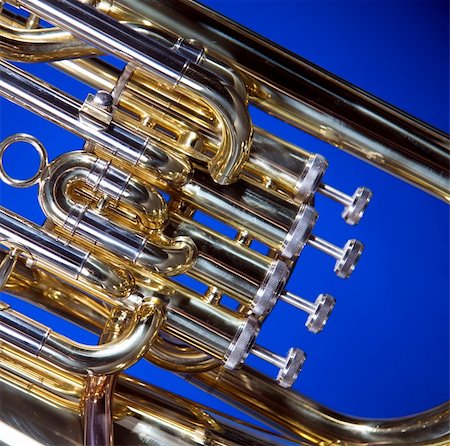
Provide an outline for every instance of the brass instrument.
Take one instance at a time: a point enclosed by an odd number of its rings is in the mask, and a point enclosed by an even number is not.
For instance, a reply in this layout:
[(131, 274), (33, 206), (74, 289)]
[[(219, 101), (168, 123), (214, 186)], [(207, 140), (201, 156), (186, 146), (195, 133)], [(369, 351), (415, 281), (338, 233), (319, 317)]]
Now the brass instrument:
[[(344, 222), (354, 226), (361, 220), (373, 193), (363, 186), (350, 195), (326, 183), (327, 159), (284, 140), (252, 123), (250, 104), (371, 163), (448, 203), (449, 136), (382, 102), (191, 0), (12, 0), (0, 5), (0, 96), (46, 120), (81, 139), (82, 145), (71, 151), (62, 146), (56, 157), (36, 135), (19, 131), (0, 141), (0, 177), (5, 184), (37, 195), (46, 220), (42, 226), (0, 205), (0, 290), (76, 324), (99, 338), (72, 339), (14, 309), (16, 300), (0, 302), (0, 444), (11, 445), (295, 445), (445, 445), (450, 443), (448, 404), (444, 404), (421, 414), (390, 420), (352, 418), (327, 409), (290, 388), (300, 373), (307, 355), (294, 344), (283, 357), (256, 338), (270, 323), (269, 316), (279, 300), (308, 314), (305, 326), (313, 335), (322, 331), (337, 301), (324, 289), (314, 302), (290, 291), (289, 279), (306, 245), (330, 256), (337, 277), (350, 278), (363, 252), (364, 244), (354, 237), (341, 245), (316, 225), (321, 207), (315, 205), (316, 194), (339, 204)], [(149, 362), (170, 371), (263, 421), (270, 431), (239, 420), (154, 386)], [(18, 143), (31, 145), (40, 160), (37, 172), (28, 179), (15, 179), (4, 162), (8, 149)], [(40, 63), (84, 83), (82, 98), (45, 81), (34, 69)], [(137, 362), (147, 369), (149, 385), (123, 372)], [(269, 367), (262, 373), (249, 366), (254, 356)], [(274, 345), (283, 336), (276, 332)]]

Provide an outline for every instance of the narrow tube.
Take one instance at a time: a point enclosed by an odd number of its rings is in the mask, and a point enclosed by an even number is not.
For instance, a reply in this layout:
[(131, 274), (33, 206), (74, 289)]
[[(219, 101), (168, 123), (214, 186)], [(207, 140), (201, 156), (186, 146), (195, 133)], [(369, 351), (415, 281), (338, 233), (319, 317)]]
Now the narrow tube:
[(93, 125), (88, 125), (80, 118), (81, 102), (76, 99), (30, 75), (24, 71), (7, 62), (0, 60), (0, 94), (10, 101), (27, 109), (79, 136), (100, 146), (109, 154), (118, 156), (124, 161), (133, 165), (138, 165), (148, 170), (154, 175), (168, 182), (181, 183), (185, 182), (190, 172), (190, 164), (181, 156), (172, 156), (168, 154), (149, 140), (115, 124), (111, 124), (106, 129)]
[(97, 258), (88, 251), (75, 246), (48, 234), (39, 226), (11, 212), (0, 206), (0, 237), (9, 243), (20, 248), (24, 256), (29, 260), (71, 282), (78, 281), (90, 288), (105, 292), (108, 296), (123, 297), (128, 295), (132, 286), (128, 275), (116, 270)]

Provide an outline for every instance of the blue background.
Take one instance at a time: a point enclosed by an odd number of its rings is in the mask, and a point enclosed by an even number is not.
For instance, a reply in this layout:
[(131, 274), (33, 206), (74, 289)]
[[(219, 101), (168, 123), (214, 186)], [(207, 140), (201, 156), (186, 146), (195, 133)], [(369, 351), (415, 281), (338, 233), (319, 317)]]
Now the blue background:
[[(263, 329), (258, 343), (282, 354), (293, 344), (308, 352), (308, 359), (295, 387), (300, 392), (336, 410), (367, 417), (387, 417), (404, 415), (423, 410), (447, 400), (449, 395), (449, 215), (446, 204), (308, 135), (260, 112), (253, 110), (254, 122), (280, 136), (311, 151), (322, 153), (330, 162), (325, 182), (348, 192), (361, 185), (370, 187), (375, 195), (366, 215), (357, 227), (349, 227), (339, 218), (341, 206), (319, 196), (316, 204), (321, 216), (315, 233), (342, 246), (348, 238), (358, 238), (366, 244), (366, 250), (354, 275), (346, 282), (334, 276), (331, 259), (307, 246), (287, 288), (311, 299), (321, 292), (329, 292), (338, 299), (335, 311), (323, 333), (314, 336), (304, 329), (305, 314), (279, 302)], [(324, 68), (433, 125), (449, 132), (449, 82), (448, 2), (398, 2), (210, 1), (204, 3)], [(0, 138), (21, 131), (32, 133), (44, 143), (52, 159), (62, 152), (81, 148), (81, 140), (1, 99)], [(138, 363), (132, 371), (153, 383), (226, 410), (226, 406), (177, 378), (146, 363)], [(36, 197), (36, 187), (26, 190), (16, 190), (1, 184), (0, 203), (36, 222), (44, 221)], [(26, 65), (28, 69), (81, 98), (85, 97), (87, 88), (48, 67)], [(34, 170), (36, 163), (33, 153), (24, 149), (23, 156), (6, 153), (5, 160), (9, 173), (25, 176)], [(73, 333), (75, 328), (8, 297), (3, 297), (16, 307), (50, 324), (57, 330)], [(275, 370), (255, 358), (250, 363), (274, 376)], [(84, 339), (84, 335), (77, 331), (76, 339)]]

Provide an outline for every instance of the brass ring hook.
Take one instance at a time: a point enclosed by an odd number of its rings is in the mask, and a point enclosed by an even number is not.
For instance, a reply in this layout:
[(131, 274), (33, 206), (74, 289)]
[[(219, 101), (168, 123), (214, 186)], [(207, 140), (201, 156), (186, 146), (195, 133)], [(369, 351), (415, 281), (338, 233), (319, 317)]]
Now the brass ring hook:
[[(10, 186), (21, 188), (25, 188), (30, 187), (38, 183), (44, 170), (48, 163), (48, 155), (46, 150), (42, 143), (38, 139), (31, 135), (24, 133), (16, 133), (4, 139), (0, 144), (0, 179)], [(4, 153), (10, 146), (18, 142), (24, 142), (30, 144), (36, 151), (39, 157), (39, 167), (36, 173), (31, 177), (23, 180), (12, 178), (6, 171), (4, 167), (3, 160)]]

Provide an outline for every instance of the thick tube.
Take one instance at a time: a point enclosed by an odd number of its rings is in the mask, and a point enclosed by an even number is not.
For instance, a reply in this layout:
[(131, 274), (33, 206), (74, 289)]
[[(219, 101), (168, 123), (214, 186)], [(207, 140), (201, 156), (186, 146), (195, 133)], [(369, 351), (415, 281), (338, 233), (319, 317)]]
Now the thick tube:
[(407, 417), (388, 420), (360, 419), (335, 412), (308, 399), (295, 391), (273, 386), (269, 379), (250, 367), (244, 366), (241, 370), (230, 372), (218, 369), (203, 373), (187, 376), (188, 380), (216, 396), (245, 409), (249, 413), (288, 435), (294, 434), (297, 438), (308, 440), (313, 444), (326, 445), (344, 444), (348, 446), (361, 446), (369, 444), (373, 446), (390, 445), (427, 446), (446, 446), (450, 437), (449, 410), (447, 403), (425, 412)]
[(178, 85), (190, 92), (201, 96), (215, 112), (222, 122), (223, 144), (209, 164), (209, 171), (214, 180), (220, 184), (228, 184), (238, 180), (242, 166), (248, 158), (252, 134), (251, 121), (245, 103), (233, 89), (222, 83), (208, 71), (173, 52), (168, 51), (158, 42), (141, 35), (136, 31), (124, 25), (86, 5), (73, 0), (46, 1), (36, 0), (21, 0), (19, 4), (40, 16), (68, 30), (76, 36), (98, 48), (112, 53), (130, 63), (139, 63), (149, 71), (163, 77), (174, 86)]
[(264, 110), (324, 140), (357, 156), (445, 201), (450, 201), (448, 182), (449, 168), (449, 138), (447, 134), (420, 121), (275, 44), (198, 3), (192, 0), (154, 0), (150, 2), (131, 0), (119, 0), (120, 4), (132, 10), (140, 17), (144, 17), (184, 37), (193, 38), (215, 52), (223, 55), (249, 81), (251, 101)]
[(36, 357), (40, 357), (65, 370), (79, 374), (105, 374), (114, 373), (124, 369), (133, 364), (145, 354), (164, 320), (164, 307), (159, 299), (144, 301), (137, 309), (123, 333), (113, 341), (99, 346), (89, 346), (77, 343), (60, 335), (53, 333), (50, 329), (32, 321), (4, 305), (0, 309), (0, 326), (1, 338), (5, 341), (30, 353)]

